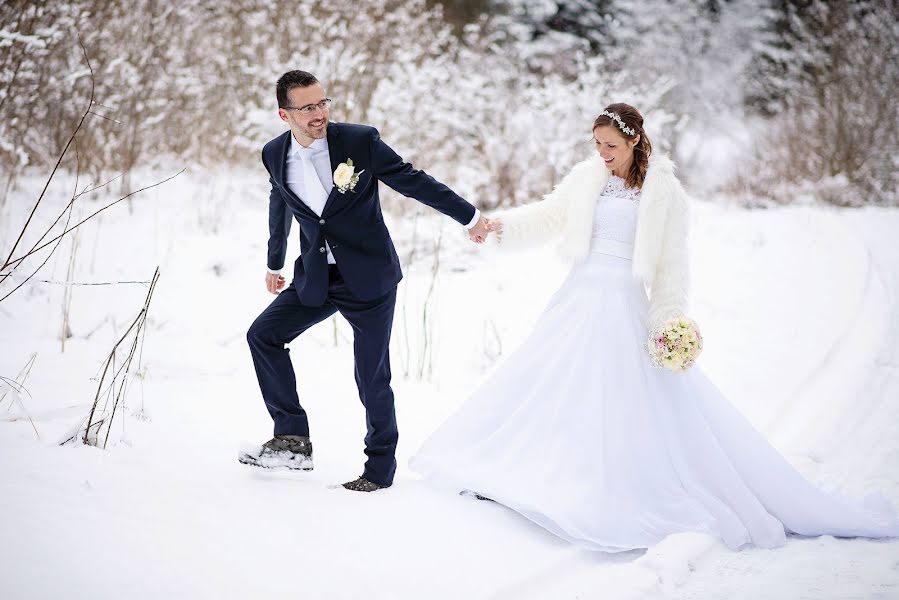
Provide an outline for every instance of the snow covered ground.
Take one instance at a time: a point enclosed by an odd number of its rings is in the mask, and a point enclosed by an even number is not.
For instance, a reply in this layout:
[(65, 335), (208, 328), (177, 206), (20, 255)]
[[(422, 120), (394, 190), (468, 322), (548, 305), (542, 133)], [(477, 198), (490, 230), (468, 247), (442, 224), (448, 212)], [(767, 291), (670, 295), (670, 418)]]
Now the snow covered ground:
[[(267, 191), (260, 172), (189, 173), (104, 213), (79, 234), (74, 282), (148, 280), (157, 264), (162, 272), (150, 312), (141, 365), (106, 449), (59, 444), (89, 412), (101, 363), (140, 309), (147, 289), (141, 285), (73, 286), (69, 338), (61, 352), (64, 285), (33, 282), (0, 305), (0, 375), (14, 379), (33, 353), (37, 354), (22, 396), (0, 399), (0, 598), (266, 598), (275, 594), (314, 599), (483, 598), (750, 599), (899, 598), (899, 541), (792, 539), (782, 549), (733, 552), (701, 534), (674, 535), (652, 549), (608, 556), (571, 547), (501, 506), (471, 500), (430, 487), (410, 473), (405, 462), (423, 440), (525, 334), (564, 273), (545, 251), (509, 256), (468, 244), (454, 222), (440, 215), (388, 220), (403, 260), (417, 248), (399, 294), (392, 353), (400, 433), (399, 468), (394, 487), (368, 496), (330, 488), (361, 473), (364, 419), (352, 376), (351, 332), (343, 321), (324, 322), (291, 344), (301, 397), (310, 415), (317, 469), (305, 474), (254, 470), (236, 463), (238, 446), (270, 438), (270, 420), (262, 404), (244, 337), (247, 327), (272, 298), (264, 291)], [(700, 204), (693, 221), (694, 317), (702, 324), (707, 346), (699, 366), (809, 479), (858, 495), (877, 488), (899, 505), (899, 210), (796, 207), (752, 212)], [(43, 182), (27, 179), (0, 213), (0, 246), (7, 252)], [(53, 282), (65, 280), (73, 242), (66, 240), (38, 278)], [(58, 182), (36, 220), (45, 224), (64, 203), (68, 181)], [(432, 256), (423, 252), (441, 238), (439, 273), (432, 282)], [(83, 207), (84, 216), (99, 206), (100, 198), (90, 198)], [(154, 175), (143, 173), (134, 182), (151, 182)]]

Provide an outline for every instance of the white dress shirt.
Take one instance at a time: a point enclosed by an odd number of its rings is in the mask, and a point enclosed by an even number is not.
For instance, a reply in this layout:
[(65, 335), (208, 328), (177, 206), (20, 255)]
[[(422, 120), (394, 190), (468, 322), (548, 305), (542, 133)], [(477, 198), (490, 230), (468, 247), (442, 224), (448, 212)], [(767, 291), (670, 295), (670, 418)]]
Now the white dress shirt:
[[(327, 138), (316, 139), (310, 146), (304, 147), (291, 135), (291, 146), (287, 157), (285, 182), (288, 188), (316, 214), (321, 216), (328, 196), (334, 186), (330, 168), (330, 156)], [(316, 194), (307, 194), (303, 163), (306, 159), (311, 160), (313, 166), (325, 193), (323, 197)], [(336, 261), (326, 241), (327, 259), (328, 264), (336, 264)]]
[[(288, 188), (316, 214), (321, 216), (327, 196), (334, 187), (328, 143), (326, 138), (315, 139), (309, 147), (303, 147), (292, 134), (291, 139), (291, 147), (287, 156), (285, 182)], [(304, 152), (311, 156), (312, 164), (326, 193), (325, 200), (321, 200), (315, 195), (310, 196), (306, 191), (306, 187), (303, 178), (304, 171), (302, 153)], [(476, 208), (473, 218), (465, 227), (469, 230), (476, 225), (480, 217), (480, 211)], [(329, 246), (326, 242), (328, 264), (337, 264)], [(280, 269), (276, 270), (268, 269), (271, 274), (280, 274)]]

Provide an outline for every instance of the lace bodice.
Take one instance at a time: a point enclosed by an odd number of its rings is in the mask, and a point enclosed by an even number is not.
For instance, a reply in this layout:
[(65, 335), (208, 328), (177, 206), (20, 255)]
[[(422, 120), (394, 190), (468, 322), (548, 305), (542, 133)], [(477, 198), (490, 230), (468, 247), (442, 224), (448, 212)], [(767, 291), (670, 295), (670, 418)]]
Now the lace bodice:
[(612, 175), (605, 189), (598, 200), (594, 214), (593, 239), (593, 246), (597, 245), (597, 240), (606, 240), (626, 244), (634, 244), (639, 203), (640, 189), (636, 188), (627, 188), (622, 178)]

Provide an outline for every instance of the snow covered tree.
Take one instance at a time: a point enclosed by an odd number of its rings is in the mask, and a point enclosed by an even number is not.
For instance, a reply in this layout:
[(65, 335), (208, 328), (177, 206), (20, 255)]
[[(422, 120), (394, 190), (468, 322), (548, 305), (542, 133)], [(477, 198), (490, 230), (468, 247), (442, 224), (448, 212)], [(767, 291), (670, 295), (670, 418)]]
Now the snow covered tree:
[[(899, 128), (899, 109), (894, 98), (899, 82), (899, 13), (896, 0), (857, 0), (837, 3), (820, 1), (773, 0), (767, 12), (772, 33), (759, 48), (758, 64), (747, 99), (751, 106), (762, 114), (771, 116), (769, 138), (775, 142), (759, 152), (759, 160), (773, 183), (813, 185), (820, 181), (819, 196), (828, 201), (843, 204), (897, 204)], [(792, 193), (787, 187), (782, 194)]]
[[(56, 11), (48, 1), (11, 0), (0, 5), (0, 163), (5, 175), (0, 192), (0, 199), (4, 198), (17, 173), (23, 168), (34, 162), (33, 147), (47, 148), (47, 135), (59, 129), (59, 115), (65, 108), (49, 101), (42, 93), (57, 81), (48, 65), (64, 63), (77, 49), (77, 44), (72, 35), (73, 18), (67, 11)], [(77, 70), (84, 71), (83, 58)], [(61, 73), (68, 78), (72, 74), (67, 70)]]

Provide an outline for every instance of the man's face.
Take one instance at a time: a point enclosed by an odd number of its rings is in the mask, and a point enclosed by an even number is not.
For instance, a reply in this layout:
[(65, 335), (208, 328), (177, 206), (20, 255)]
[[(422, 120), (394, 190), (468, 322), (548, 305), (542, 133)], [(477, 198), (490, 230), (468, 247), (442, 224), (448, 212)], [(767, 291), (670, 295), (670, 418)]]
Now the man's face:
[[(290, 127), (293, 132), (311, 140), (325, 138), (329, 118), (329, 109), (316, 106), (326, 100), (325, 91), (319, 83), (304, 87), (296, 87), (289, 90), (287, 95), (290, 109), (279, 108), (279, 115)], [(312, 109), (305, 111), (291, 109), (303, 109)]]

